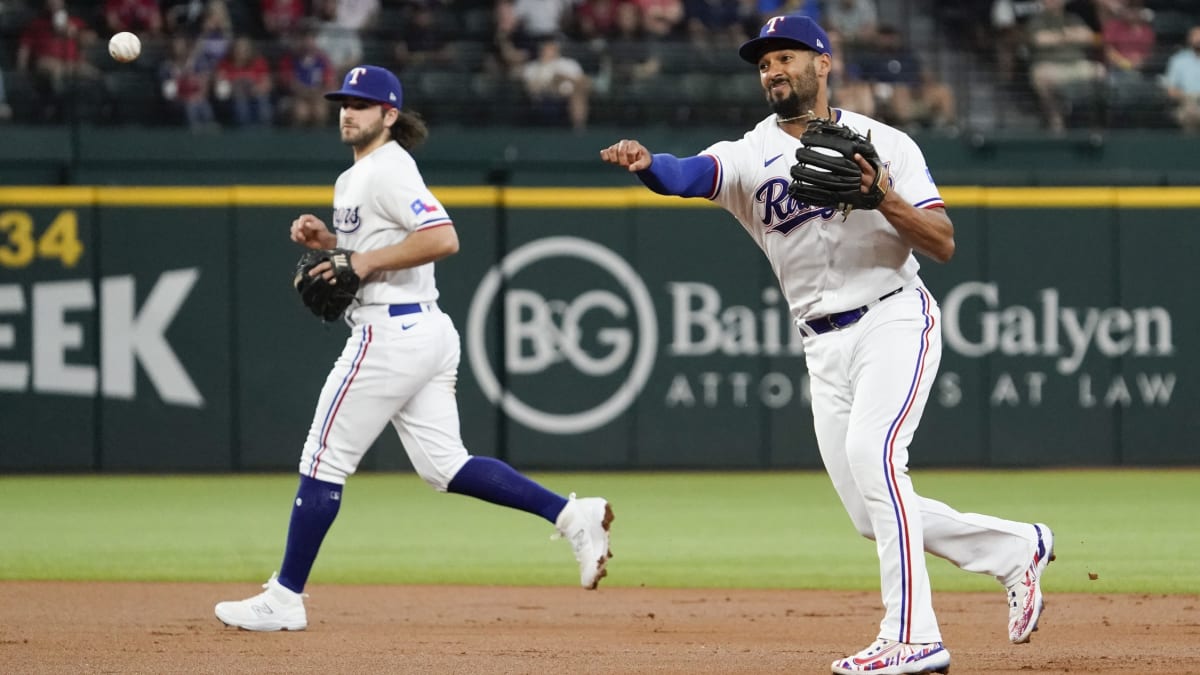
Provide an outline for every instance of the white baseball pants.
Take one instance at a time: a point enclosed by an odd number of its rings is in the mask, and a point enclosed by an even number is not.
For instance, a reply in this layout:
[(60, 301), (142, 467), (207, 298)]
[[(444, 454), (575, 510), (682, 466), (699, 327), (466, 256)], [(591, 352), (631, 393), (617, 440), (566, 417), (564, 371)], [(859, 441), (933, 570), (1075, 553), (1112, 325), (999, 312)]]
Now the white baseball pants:
[(424, 311), (390, 317), (385, 306), (355, 307), (353, 329), (321, 392), (298, 467), (303, 475), (343, 485), (389, 421), (395, 429), (418, 475), (441, 492), (470, 457), (462, 442), (455, 389), (460, 355), (460, 337), (450, 317), (429, 302)]
[(941, 359), (941, 309), (917, 278), (901, 293), (876, 304), (857, 322), (845, 329), (805, 338), (804, 344), (811, 385), (815, 429), (823, 463), (843, 504), (860, 534), (875, 541), (880, 562), (881, 592), (886, 611), (878, 637), (912, 644), (942, 641), (933, 607), (924, 554), (927, 550), (968, 571), (992, 575), (1005, 584), (1014, 581), (1029, 563), (1036, 542), (1031, 525), (977, 514), (960, 513), (945, 504), (915, 494), (908, 472), (909, 447), (920, 420)]

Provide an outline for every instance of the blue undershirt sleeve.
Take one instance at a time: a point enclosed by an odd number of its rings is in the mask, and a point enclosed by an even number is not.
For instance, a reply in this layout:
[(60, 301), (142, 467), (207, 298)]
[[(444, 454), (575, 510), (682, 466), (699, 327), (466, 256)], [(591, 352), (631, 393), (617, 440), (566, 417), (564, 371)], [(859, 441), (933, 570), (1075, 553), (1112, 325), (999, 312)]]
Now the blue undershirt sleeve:
[(667, 153), (653, 154), (651, 166), (647, 169), (637, 172), (639, 179), (651, 190), (660, 194), (687, 197), (700, 197), (709, 198), (713, 197), (716, 173), (716, 161), (710, 156), (695, 156), (679, 158)]

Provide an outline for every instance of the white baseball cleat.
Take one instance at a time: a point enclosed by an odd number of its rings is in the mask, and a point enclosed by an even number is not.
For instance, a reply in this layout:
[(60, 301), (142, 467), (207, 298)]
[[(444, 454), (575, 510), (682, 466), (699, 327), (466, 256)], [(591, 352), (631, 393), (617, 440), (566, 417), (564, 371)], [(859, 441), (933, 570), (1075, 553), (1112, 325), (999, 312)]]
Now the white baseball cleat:
[(567, 504), (560, 513), (555, 524), (559, 536), (570, 541), (576, 559), (580, 567), (580, 580), (583, 588), (591, 590), (596, 588), (600, 580), (607, 575), (606, 564), (612, 554), (610, 548), (610, 524), (614, 518), (610, 503), (601, 498), (590, 498), (576, 499), (575, 493), (570, 493)]
[(1017, 582), (1008, 586), (1009, 616), (1008, 628), (1010, 641), (1015, 644), (1029, 642), (1031, 633), (1037, 629), (1038, 622), (1044, 606), (1043, 594), (1040, 585), (1040, 579), (1050, 561), (1055, 560), (1053, 544), (1053, 533), (1045, 524), (1034, 524), (1037, 537), (1031, 562)]
[(273, 574), (267, 583), (263, 584), (264, 592), (245, 600), (221, 602), (215, 606), (215, 614), (218, 619), (227, 625), (250, 631), (296, 631), (305, 630), (307, 626), (306, 612), (303, 600), (306, 594), (297, 593), (281, 585), (277, 580), (277, 575)]
[(950, 655), (941, 642), (918, 644), (903, 643), (880, 638), (870, 646), (856, 654), (833, 662), (831, 672), (837, 675), (855, 675), (861, 673), (869, 673), (873, 675), (909, 675), (929, 673), (948, 674), (950, 667)]

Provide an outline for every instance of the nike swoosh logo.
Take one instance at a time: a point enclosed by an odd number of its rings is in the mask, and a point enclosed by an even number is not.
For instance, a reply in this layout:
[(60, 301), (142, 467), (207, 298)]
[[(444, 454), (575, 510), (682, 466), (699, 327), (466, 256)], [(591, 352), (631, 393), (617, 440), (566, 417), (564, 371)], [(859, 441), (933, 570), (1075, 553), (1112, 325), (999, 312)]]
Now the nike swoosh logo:
[(401, 327), (402, 330), (407, 330), (418, 324), (414, 323), (406, 324), (402, 324)]
[(781, 157), (782, 157), (782, 153), (771, 158), (764, 161), (764, 168), (770, 165), (775, 161)]

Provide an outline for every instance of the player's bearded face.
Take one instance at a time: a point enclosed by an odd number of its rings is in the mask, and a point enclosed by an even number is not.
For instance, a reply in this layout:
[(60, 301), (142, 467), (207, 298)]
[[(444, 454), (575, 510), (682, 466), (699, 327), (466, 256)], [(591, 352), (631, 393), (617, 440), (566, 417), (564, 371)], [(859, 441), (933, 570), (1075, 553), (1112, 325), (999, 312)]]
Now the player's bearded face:
[(815, 108), (819, 87), (819, 82), (816, 70), (816, 63), (814, 59), (808, 61), (807, 65), (798, 67), (798, 72), (778, 73), (768, 85), (773, 85), (781, 80), (786, 80), (788, 86), (777, 87), (769, 86), (766, 93), (766, 98), (773, 111), (782, 118), (799, 116)]
[(383, 123), (383, 106), (375, 105), (364, 108), (358, 108), (347, 106), (342, 108), (340, 116), (340, 127), (341, 139), (344, 144), (359, 148), (367, 146), (375, 141), (387, 131)]

